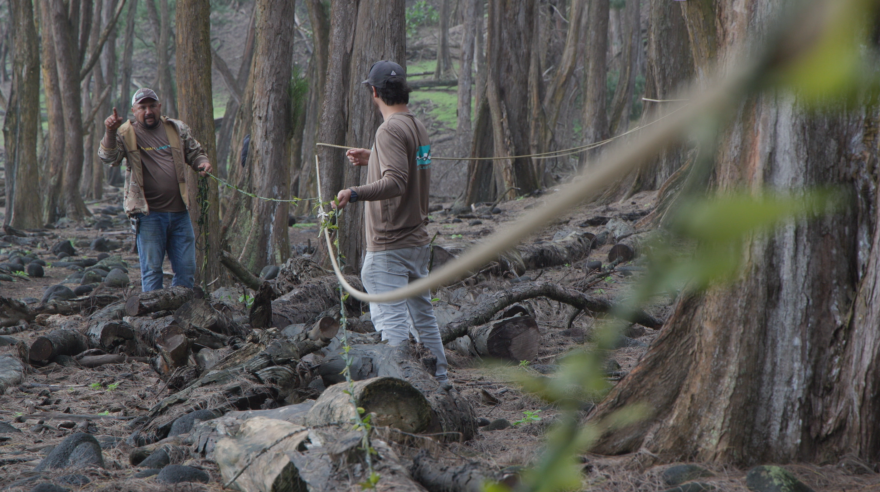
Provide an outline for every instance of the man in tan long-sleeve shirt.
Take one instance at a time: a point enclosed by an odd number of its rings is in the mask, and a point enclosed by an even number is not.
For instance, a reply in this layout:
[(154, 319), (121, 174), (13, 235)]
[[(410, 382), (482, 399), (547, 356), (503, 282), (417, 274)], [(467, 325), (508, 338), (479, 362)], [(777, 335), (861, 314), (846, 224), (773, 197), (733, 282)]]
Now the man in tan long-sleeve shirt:
[[(426, 230), (430, 179), (430, 142), (424, 126), (407, 108), (411, 90), (406, 83), (404, 69), (394, 62), (378, 61), (371, 69), (368, 79), (362, 82), (368, 86), (373, 101), (383, 116), (384, 122), (377, 130), (373, 149), (349, 149), (347, 156), (353, 165), (367, 166), (367, 184), (342, 190), (337, 194), (338, 208), (360, 201), (365, 202), (365, 219), (367, 252), (361, 274), (364, 286), (371, 294), (394, 290), (428, 274), (429, 240)], [(421, 341), (437, 358), (436, 378), (446, 390), (451, 388), (447, 373), (447, 361), (428, 291), (404, 301), (370, 304), (373, 325), (392, 346), (408, 339), (411, 322)]]

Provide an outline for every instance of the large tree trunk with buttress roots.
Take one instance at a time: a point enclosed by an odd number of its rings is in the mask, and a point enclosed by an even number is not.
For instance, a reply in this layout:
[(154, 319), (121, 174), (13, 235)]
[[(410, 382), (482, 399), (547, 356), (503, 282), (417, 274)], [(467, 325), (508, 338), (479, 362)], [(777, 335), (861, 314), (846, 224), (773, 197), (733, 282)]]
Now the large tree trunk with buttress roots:
[[(821, 113), (805, 109), (795, 95), (775, 91), (745, 100), (724, 132), (715, 157), (714, 187), (720, 191), (765, 188), (786, 193), (830, 185), (852, 191), (844, 207), (832, 216), (789, 221), (774, 231), (748, 237), (743, 248), (743, 272), (732, 285), (715, 287), (702, 294), (683, 294), (662, 332), (638, 366), (616, 386), (591, 417), (597, 420), (626, 405), (642, 402), (651, 406), (650, 416), (636, 424), (604, 434), (593, 451), (617, 454), (646, 448), (664, 461), (684, 460), (750, 463), (835, 460), (848, 453), (871, 461), (880, 457), (880, 401), (876, 397), (880, 375), (880, 338), (876, 329), (880, 320), (880, 232), (876, 207), (876, 178), (867, 171), (877, 163), (876, 109), (858, 113), (839, 108)], [(724, 62), (735, 41), (762, 27), (776, 9), (766, 0), (745, 12), (734, 12), (717, 4), (716, 11), (701, 1), (682, 5), (699, 73), (708, 69), (715, 51)], [(725, 31), (725, 42), (717, 47), (714, 25)]]

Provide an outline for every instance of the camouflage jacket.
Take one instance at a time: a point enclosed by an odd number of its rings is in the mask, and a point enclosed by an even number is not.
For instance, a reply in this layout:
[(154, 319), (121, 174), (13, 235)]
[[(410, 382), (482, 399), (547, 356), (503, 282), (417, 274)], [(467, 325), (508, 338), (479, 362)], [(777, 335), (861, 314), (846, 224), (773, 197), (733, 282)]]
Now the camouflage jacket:
[[(134, 128), (129, 120), (117, 130), (116, 147), (111, 149), (106, 148), (101, 144), (98, 153), (99, 157), (103, 162), (112, 166), (120, 165), (124, 158), (127, 162), (123, 206), (127, 215), (132, 216), (139, 213), (148, 214), (149, 209), (143, 190), (143, 169), (139, 150), (137, 146)], [(195, 171), (203, 162), (208, 162), (207, 157), (199, 142), (193, 138), (189, 126), (178, 120), (162, 117), (162, 121), (165, 125), (175, 167), (181, 195), (185, 203), (189, 204), (185, 178), (185, 170), (188, 165)]]

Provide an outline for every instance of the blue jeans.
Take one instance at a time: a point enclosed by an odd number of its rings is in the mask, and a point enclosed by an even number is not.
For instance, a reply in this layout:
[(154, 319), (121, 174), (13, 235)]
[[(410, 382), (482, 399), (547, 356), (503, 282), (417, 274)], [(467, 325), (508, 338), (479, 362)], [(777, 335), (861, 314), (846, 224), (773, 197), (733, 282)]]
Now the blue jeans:
[[(405, 300), (388, 303), (370, 303), (371, 319), (377, 331), (382, 334), (382, 339), (389, 341), (389, 345), (396, 346), (409, 338), (409, 332), (414, 331), (418, 340), (430, 350), (437, 359), (435, 378), (446, 380), (448, 364), (431, 300), (430, 291), (426, 292)], [(372, 294), (387, 292), (406, 286), (409, 282), (427, 276), (430, 247), (424, 246), (377, 252), (367, 252), (365, 258), (361, 273), (363, 284), (367, 291)]]
[(193, 288), (196, 269), (194, 232), (188, 211), (178, 213), (160, 212), (152, 212), (148, 215), (138, 214), (139, 224), (137, 243), (142, 281), (142, 292), (163, 289), (163, 274), (162, 265), (167, 252), (174, 274), (171, 285)]

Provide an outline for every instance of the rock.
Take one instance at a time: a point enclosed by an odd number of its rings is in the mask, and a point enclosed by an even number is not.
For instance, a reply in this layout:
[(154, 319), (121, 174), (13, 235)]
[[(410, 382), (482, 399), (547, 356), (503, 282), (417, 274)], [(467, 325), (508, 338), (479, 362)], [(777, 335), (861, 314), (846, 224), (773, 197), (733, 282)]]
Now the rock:
[(79, 285), (84, 285), (100, 283), (103, 280), (100, 274), (94, 271), (86, 271), (82, 273), (82, 278)]
[(36, 278), (40, 278), (44, 277), (44, 272), (43, 267), (39, 264), (34, 262), (27, 265), (26, 271), (29, 277)]
[(208, 483), (211, 477), (204, 471), (189, 466), (181, 465), (169, 465), (162, 469), (158, 474), (155, 479), (157, 483), (169, 484), (173, 484), (185, 482), (197, 482)]
[(483, 427), (488, 426), (491, 422), (490, 420), (484, 417), (481, 417), (477, 419), (477, 424), (479, 427)]
[(291, 214), (289, 214), (288, 219), (288, 226), (291, 227), (297, 223), (297, 220), (295, 216)]
[[(714, 477), (713, 473), (699, 466), (690, 464), (677, 465), (672, 466), (663, 471), (662, 478), (667, 486), (676, 486), (700, 478)], [(619, 371), (621, 366), (612, 359), (606, 362), (606, 371)], [(613, 361), (616, 367), (609, 370), (608, 364)]]
[(219, 416), (211, 410), (198, 410), (180, 417), (173, 422), (169, 432), (168, 437), (189, 433), (192, 429), (196, 420), (204, 421), (213, 420)]
[(606, 228), (613, 238), (615, 242), (618, 242), (624, 238), (635, 234), (635, 230), (630, 223), (620, 219), (615, 218), (608, 221)]
[(534, 370), (542, 374), (552, 374), (558, 371), (559, 366), (554, 364), (535, 364), (530, 366)]
[(269, 265), (264, 267), (260, 273), (259, 278), (263, 280), (272, 280), (276, 278), (280, 272), (279, 267), (273, 265)]
[(87, 295), (93, 291), (97, 286), (99, 284), (87, 284), (78, 286), (73, 290), (74, 294), (78, 297)]
[(591, 271), (598, 270), (602, 268), (602, 262), (598, 260), (591, 260), (587, 262), (585, 266), (587, 271)]
[(689, 482), (673, 488), (669, 489), (663, 492), (705, 492), (717, 490), (715, 486), (711, 484), (698, 482)]
[(749, 490), (756, 492), (813, 492), (813, 489), (807, 486), (800, 481), (790, 472), (779, 466), (771, 466), (758, 466), (753, 468), (748, 471), (746, 479), (746, 484)]
[(72, 256), (71, 255), (65, 252), (62, 252), (57, 255), (56, 254), (56, 259), (60, 259), (59, 260)]
[(620, 336), (614, 343), (611, 348), (613, 349), (626, 348), (643, 348), (647, 347), (647, 343), (624, 336)]
[(23, 432), (19, 429), (6, 422), (0, 421), (0, 434), (16, 433), (20, 433)]
[(112, 255), (114, 256), (109, 256), (99, 261), (94, 265), (105, 270), (110, 271), (114, 268), (122, 269), (126, 273), (128, 273), (128, 264), (121, 259), (123, 258), (119, 255)]
[(124, 439), (120, 437), (110, 436), (105, 435), (103, 436), (96, 436), (97, 439), (102, 449), (109, 449), (114, 448), (118, 445), (124, 441)]
[(494, 214), (500, 214), (503, 212), (501, 208), (496, 207), (492, 209), (491, 213)]
[(96, 260), (99, 262), (109, 257), (110, 255), (107, 253), (100, 253), (99, 255), (98, 253)]
[(161, 469), (170, 464), (170, 458), (164, 449), (158, 449), (152, 453), (145, 459), (136, 466), (143, 468)]
[(108, 244), (108, 240), (104, 237), (98, 237), (91, 242), (90, 246), (90, 250), (100, 252), (104, 252), (111, 251)]
[(67, 355), (58, 355), (51, 361), (63, 367), (77, 367), (80, 365), (76, 361), (74, 357)]
[(44, 482), (36, 485), (30, 492), (70, 492), (70, 489), (64, 488), (49, 482)]
[(102, 279), (106, 277), (109, 272), (106, 270), (93, 266), (88, 268), (84, 271), (92, 271), (98, 274), (102, 277)]
[(648, 335), (648, 329), (640, 325), (632, 324), (623, 331), (624, 336), (635, 339)]
[(609, 239), (609, 235), (610, 235), (608, 231), (602, 231), (596, 235), (596, 248), (602, 247), (603, 246), (608, 243)]
[(590, 226), (594, 227), (604, 225), (609, 222), (609, 218), (604, 216), (596, 216), (586, 220), (579, 227), (590, 227)]
[(3, 281), (10, 282), (14, 281), (13, 277), (9, 275), (4, 274), (0, 274), (0, 281)]
[(493, 421), (484, 428), (484, 430), (491, 431), (500, 430), (508, 428), (511, 426), (510, 422), (505, 419), (501, 418)]
[(80, 474), (72, 474), (68, 475), (65, 475), (58, 478), (58, 482), (66, 484), (80, 487), (88, 484), (92, 481), (87, 477)]
[(75, 249), (69, 240), (62, 240), (51, 247), (51, 253), (57, 256), (64, 252), (68, 256), (72, 256), (76, 255)]
[(94, 436), (84, 433), (77, 433), (69, 436), (52, 450), (49, 455), (33, 470), (39, 472), (48, 470), (72, 467), (78, 468), (92, 466), (104, 467), (104, 463), (100, 445)]
[(134, 477), (137, 478), (146, 478), (157, 475), (161, 470), (159, 469), (146, 469), (135, 474)]
[(469, 222), (469, 225), (472, 226), (482, 225), (482, 221), (480, 220), (473, 220)]
[(68, 300), (76, 297), (73, 291), (69, 288), (63, 285), (55, 285), (49, 287), (45, 290), (40, 302), (45, 303), (51, 300)]
[(112, 228), (112, 222), (113, 221), (108, 218), (102, 218), (98, 220), (94, 223), (94, 228), (100, 230), (104, 230)]
[(123, 270), (118, 268), (113, 268), (107, 275), (104, 280), (105, 284), (111, 287), (122, 288), (128, 287), (130, 283), (128, 276)]

